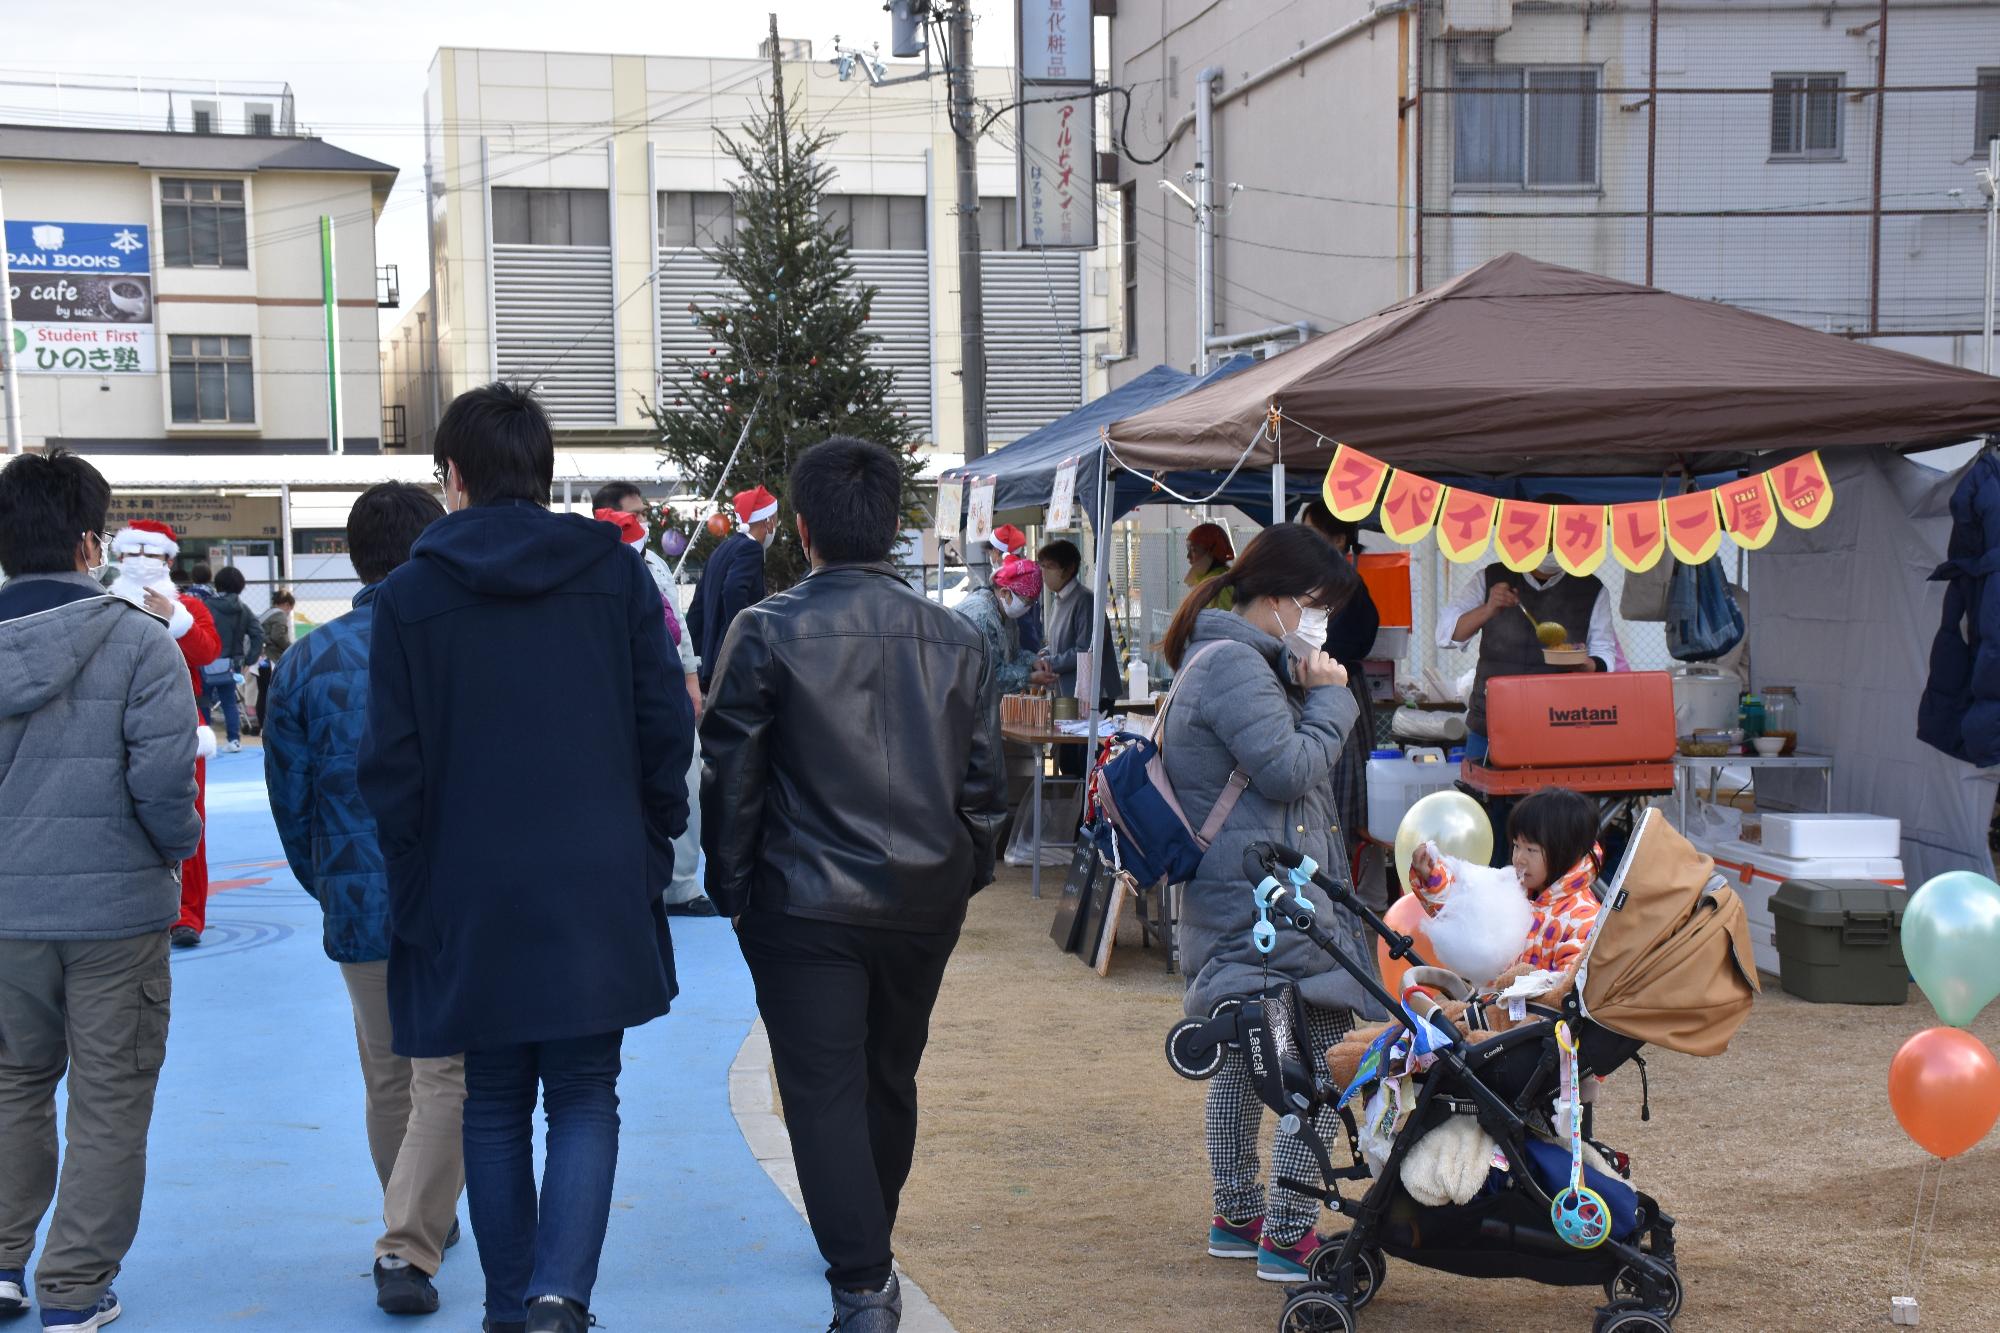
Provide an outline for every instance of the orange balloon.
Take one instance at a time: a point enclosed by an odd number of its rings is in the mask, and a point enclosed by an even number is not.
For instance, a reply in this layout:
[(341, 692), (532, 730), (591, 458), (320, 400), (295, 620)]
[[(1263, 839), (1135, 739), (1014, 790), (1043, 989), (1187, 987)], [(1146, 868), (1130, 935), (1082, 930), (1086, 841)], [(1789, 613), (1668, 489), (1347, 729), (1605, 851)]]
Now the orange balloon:
[(730, 520), (725, 514), (717, 513), (710, 516), (706, 521), (707, 530), (713, 537), (722, 538), (728, 536), (731, 528)]
[(1958, 1028), (1937, 1027), (1913, 1035), (1894, 1056), (1889, 1073), (1889, 1101), (1907, 1135), (1925, 1150), (1941, 1158), (1956, 1157), (1980, 1141), (2000, 1118), (2000, 1060), (1977, 1038)]
[[(1384, 921), (1393, 929), (1413, 938), (1416, 951), (1425, 963), (1435, 962), (1434, 950), (1425, 930), (1429, 918), (1420, 899), (1413, 894), (1406, 893), (1391, 904), (1384, 916)], [(1383, 983), (1390, 993), (1400, 999), (1402, 994), (1403, 975), (1413, 964), (1409, 957), (1397, 961), (1390, 957), (1388, 942), (1377, 938), (1378, 962)]]

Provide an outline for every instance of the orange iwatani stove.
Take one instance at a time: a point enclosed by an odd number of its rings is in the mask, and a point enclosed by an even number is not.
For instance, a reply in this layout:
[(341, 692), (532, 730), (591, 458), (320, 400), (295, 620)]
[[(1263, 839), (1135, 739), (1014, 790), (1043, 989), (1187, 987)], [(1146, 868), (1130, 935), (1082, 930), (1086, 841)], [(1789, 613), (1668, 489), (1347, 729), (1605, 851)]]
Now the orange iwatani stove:
[(1586, 793), (1629, 795), (1671, 793), (1675, 785), (1676, 730), (1671, 676), (1661, 671), (1494, 677), (1487, 682), (1486, 704), (1489, 756), (1485, 764), (1463, 763), (1460, 778), (1463, 785), (1488, 796), (1518, 796), (1558, 785)]

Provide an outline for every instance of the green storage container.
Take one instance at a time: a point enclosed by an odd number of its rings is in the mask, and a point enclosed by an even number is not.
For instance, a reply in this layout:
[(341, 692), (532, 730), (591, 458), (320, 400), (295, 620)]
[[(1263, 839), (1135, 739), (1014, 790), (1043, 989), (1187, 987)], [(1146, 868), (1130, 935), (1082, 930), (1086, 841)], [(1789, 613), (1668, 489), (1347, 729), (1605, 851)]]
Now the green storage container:
[(1907, 1000), (1909, 977), (1900, 944), (1900, 928), (1908, 891), (1865, 880), (1787, 880), (1770, 898), (1782, 987), (1788, 992), (1814, 1003), (1901, 1004)]

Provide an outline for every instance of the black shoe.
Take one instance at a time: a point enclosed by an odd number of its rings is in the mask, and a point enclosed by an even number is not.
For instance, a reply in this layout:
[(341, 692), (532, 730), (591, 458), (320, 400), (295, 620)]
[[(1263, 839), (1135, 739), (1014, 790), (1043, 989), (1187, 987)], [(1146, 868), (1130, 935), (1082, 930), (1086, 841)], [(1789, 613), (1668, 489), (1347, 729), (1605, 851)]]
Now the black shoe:
[(526, 1323), (522, 1321), (494, 1321), (490, 1317), (482, 1320), (482, 1333), (525, 1333)]
[(892, 1273), (884, 1287), (877, 1291), (849, 1291), (837, 1287), (832, 1289), (833, 1319), (826, 1333), (896, 1333), (899, 1327), (902, 1304), (899, 1279)]
[(667, 915), (672, 916), (699, 917), (712, 918), (719, 915), (713, 901), (704, 895), (683, 903), (667, 904), (664, 909)]
[(556, 1295), (544, 1295), (530, 1299), (523, 1333), (583, 1333), (597, 1322), (580, 1303)]
[(374, 1266), (374, 1278), (377, 1290), (377, 1306), (386, 1313), (408, 1315), (425, 1315), (435, 1313), (439, 1307), (439, 1297), (428, 1274), (407, 1263), (391, 1268), (379, 1259)]
[(191, 948), (199, 945), (201, 941), (200, 933), (188, 926), (176, 926), (172, 929), (170, 938), (173, 948)]
[(458, 1245), (461, 1239), (461, 1233), (459, 1221), (455, 1218), (452, 1226), (443, 1243), (443, 1249), (448, 1251)]

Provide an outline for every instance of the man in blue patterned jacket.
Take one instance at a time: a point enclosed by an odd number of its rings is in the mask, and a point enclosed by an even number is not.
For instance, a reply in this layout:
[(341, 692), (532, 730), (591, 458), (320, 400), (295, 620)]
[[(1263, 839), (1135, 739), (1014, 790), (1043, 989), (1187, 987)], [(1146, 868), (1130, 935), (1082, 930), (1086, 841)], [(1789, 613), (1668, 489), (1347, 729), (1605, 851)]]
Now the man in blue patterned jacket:
[(276, 669), (263, 741), (269, 801), (293, 872), (324, 909), (324, 951), (339, 965), (351, 998), (366, 1093), (368, 1141), (383, 1191), (385, 1230), (375, 1245), (377, 1304), (389, 1313), (428, 1314), (439, 1308), (433, 1277), (457, 1233), (456, 1210), (463, 1183), (461, 1112), (464, 1097), (463, 1058), (406, 1059), (393, 1054), (387, 983), (391, 906), (374, 820), (356, 788), (356, 759), (365, 727), (373, 599), (379, 584), (404, 561), (420, 532), (445, 512), (428, 490), (404, 483), (383, 483), (363, 493), (350, 512), (347, 531), (351, 558), (363, 585), (350, 610), (295, 644)]

